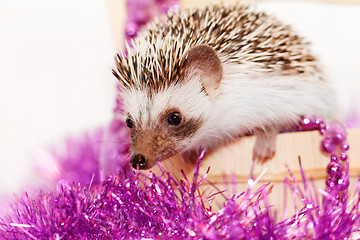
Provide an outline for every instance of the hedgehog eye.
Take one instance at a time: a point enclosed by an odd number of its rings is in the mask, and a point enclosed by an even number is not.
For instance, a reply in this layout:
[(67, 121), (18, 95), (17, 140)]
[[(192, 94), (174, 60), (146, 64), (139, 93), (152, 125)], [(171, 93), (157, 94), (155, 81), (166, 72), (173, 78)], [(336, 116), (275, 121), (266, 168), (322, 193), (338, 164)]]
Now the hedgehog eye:
[(182, 117), (180, 113), (178, 112), (171, 112), (168, 116), (168, 123), (171, 125), (179, 125), (181, 123)]
[(128, 116), (125, 122), (128, 128), (133, 128), (134, 126), (133, 120), (129, 117)]

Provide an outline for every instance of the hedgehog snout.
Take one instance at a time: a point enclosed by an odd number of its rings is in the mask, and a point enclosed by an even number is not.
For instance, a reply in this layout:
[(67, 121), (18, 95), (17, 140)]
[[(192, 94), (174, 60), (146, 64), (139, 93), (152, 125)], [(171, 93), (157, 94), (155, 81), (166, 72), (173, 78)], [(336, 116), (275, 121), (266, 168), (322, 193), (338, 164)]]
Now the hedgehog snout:
[(146, 167), (148, 160), (145, 156), (141, 154), (136, 154), (136, 153), (132, 155), (130, 161), (131, 166), (135, 169), (141, 170), (146, 169)]

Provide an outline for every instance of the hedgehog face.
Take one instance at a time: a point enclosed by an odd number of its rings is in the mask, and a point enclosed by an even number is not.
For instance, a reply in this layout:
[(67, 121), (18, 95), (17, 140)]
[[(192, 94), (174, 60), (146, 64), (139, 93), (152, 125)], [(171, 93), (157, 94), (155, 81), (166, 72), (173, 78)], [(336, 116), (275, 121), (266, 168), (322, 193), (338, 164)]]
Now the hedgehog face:
[(171, 86), (155, 94), (150, 95), (143, 91), (135, 90), (129, 91), (124, 94), (124, 98), (128, 113), (126, 123), (129, 128), (130, 132), (131, 165), (135, 168), (146, 169), (151, 168), (157, 161), (161, 161), (185, 150), (193, 144), (194, 139), (199, 129), (204, 124), (207, 108), (203, 106), (209, 106), (210, 99), (202, 90), (202, 85), (198, 82), (189, 82), (180, 86)]
[[(153, 84), (153, 80), (149, 80), (149, 85), (144, 85), (145, 81), (141, 81), (140, 85), (134, 84), (140, 81), (125, 81), (133, 84), (128, 84), (123, 95), (128, 114), (126, 122), (130, 130), (130, 137), (132, 157), (131, 158), (131, 165), (135, 168), (146, 169), (150, 168), (157, 162), (170, 157), (176, 154), (191, 150), (198, 147), (199, 131), (209, 118), (211, 111), (211, 101), (222, 77), (222, 65), (220, 60), (216, 53), (211, 47), (204, 45), (199, 45), (189, 49), (185, 57), (183, 73), (182, 77), (176, 81), (167, 81), (166, 85)], [(154, 89), (153, 86), (161, 86)]]

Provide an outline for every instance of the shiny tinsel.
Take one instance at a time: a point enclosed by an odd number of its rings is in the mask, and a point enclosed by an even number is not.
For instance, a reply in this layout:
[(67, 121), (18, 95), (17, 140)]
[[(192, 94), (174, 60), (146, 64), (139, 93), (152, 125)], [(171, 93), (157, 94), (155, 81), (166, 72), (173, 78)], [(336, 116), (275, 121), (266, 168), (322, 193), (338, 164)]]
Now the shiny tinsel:
[[(304, 187), (300, 186), (290, 170), (285, 183), (291, 190), (294, 200), (300, 200), (301, 206), (296, 207), (294, 216), (277, 221), (268, 201), (268, 195), (272, 193), (268, 183), (257, 189), (253, 189), (253, 180), (249, 179), (248, 189), (227, 199), (220, 211), (214, 212), (205, 203), (213, 200), (214, 194), (207, 197), (200, 193), (199, 187), (205, 178), (197, 175), (202, 156), (200, 157), (193, 178), (193, 183), (189, 181), (184, 174), (184, 180), (174, 179), (170, 174), (164, 171), (159, 177), (151, 173), (147, 175), (139, 173), (135, 174), (128, 168), (123, 168), (117, 176), (111, 176), (98, 187), (84, 186), (75, 183), (71, 184), (64, 180), (58, 183), (57, 192), (41, 192), (35, 197), (31, 197), (25, 194), (14, 201), (10, 211), (7, 215), (0, 218), (0, 236), (4, 239), (358, 239), (357, 234), (360, 230), (359, 194), (360, 180), (354, 195), (349, 200), (348, 184), (342, 184), (349, 180), (348, 165), (344, 168), (327, 169), (329, 179), (336, 179), (333, 185), (328, 185), (326, 189), (320, 191), (320, 196), (305, 175), (301, 167)], [(339, 182), (340, 177), (344, 180)]]

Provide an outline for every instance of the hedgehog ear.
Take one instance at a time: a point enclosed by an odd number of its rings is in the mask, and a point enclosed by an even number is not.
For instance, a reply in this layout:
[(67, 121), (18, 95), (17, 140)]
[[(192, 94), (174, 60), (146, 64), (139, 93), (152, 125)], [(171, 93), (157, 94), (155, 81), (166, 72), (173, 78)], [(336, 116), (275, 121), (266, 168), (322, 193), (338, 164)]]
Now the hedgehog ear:
[(187, 56), (185, 64), (185, 70), (187, 74), (191, 75), (196, 74), (200, 75), (202, 84), (207, 92), (217, 88), (222, 78), (223, 74), (223, 69), (221, 61), (215, 50), (211, 47), (206, 45), (199, 45), (193, 47), (187, 52)]

